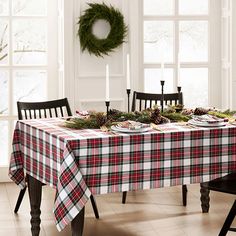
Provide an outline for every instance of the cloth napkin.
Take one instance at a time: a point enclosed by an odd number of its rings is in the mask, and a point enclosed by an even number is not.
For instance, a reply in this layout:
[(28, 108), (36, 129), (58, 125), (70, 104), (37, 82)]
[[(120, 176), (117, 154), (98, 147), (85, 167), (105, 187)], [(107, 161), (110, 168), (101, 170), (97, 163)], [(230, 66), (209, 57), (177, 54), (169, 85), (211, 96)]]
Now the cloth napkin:
[(224, 119), (220, 118), (207, 114), (199, 116), (194, 115), (196, 116), (193, 116), (193, 119), (198, 122), (207, 123), (211, 124), (220, 123), (225, 121)]
[(124, 121), (117, 124), (118, 127), (132, 130), (136, 130), (148, 127), (151, 125), (141, 123), (136, 121), (128, 120), (126, 121)]

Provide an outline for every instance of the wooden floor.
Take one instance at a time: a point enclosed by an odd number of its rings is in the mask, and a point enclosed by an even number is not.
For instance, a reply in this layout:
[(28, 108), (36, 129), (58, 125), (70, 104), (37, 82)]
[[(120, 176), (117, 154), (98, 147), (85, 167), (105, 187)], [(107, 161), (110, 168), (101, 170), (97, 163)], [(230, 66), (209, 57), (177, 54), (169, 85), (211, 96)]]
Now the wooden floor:
[[(211, 194), (211, 204), (210, 213), (206, 214), (201, 214), (199, 185), (192, 185), (188, 187), (188, 203), (187, 207), (183, 207), (181, 201), (181, 187), (177, 187), (165, 188), (147, 191), (131, 192), (128, 193), (127, 204), (121, 205), (121, 194), (118, 193), (100, 196), (96, 197), (101, 218), (97, 221), (94, 217), (90, 202), (86, 206), (86, 214), (84, 236), (157, 236), (161, 235), (166, 236), (215, 236), (217, 235), (236, 196), (213, 192)], [(30, 230), (29, 202), (27, 193), (24, 199), (17, 216), (13, 212), (15, 202), (19, 192), (19, 188), (14, 184), (8, 183), (6, 184), (0, 184), (0, 236), (27, 236), (31, 235)], [(43, 187), (43, 196), (41, 209), (42, 211), (41, 219), (42, 219), (40, 236), (52, 236), (61, 235), (65, 236), (70, 235), (70, 227), (68, 227), (60, 233), (56, 229), (53, 218), (52, 209), (54, 198), (54, 190), (48, 187)], [(236, 233), (231, 232), (227, 235), (236, 235)]]

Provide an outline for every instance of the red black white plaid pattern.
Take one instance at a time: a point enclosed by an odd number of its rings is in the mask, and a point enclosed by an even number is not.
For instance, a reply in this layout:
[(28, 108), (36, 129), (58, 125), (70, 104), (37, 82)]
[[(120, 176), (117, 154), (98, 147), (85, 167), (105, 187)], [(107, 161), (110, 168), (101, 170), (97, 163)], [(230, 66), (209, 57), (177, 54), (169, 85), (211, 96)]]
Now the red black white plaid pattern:
[(133, 190), (154, 188), (202, 182), (217, 178), (236, 170), (236, 127), (228, 125), (224, 127), (211, 129), (205, 128), (191, 129), (182, 125), (174, 124), (168, 124), (160, 126), (162, 132), (153, 130), (140, 134), (113, 134), (105, 133), (99, 130), (74, 130), (63, 127), (60, 119), (44, 119), (40, 120), (17, 121), (13, 139), (13, 151), (10, 164), (9, 173), (10, 178), (21, 187), (25, 187), (24, 171), (42, 182), (56, 188), (54, 211), (57, 227), (59, 231), (69, 224), (85, 205), (91, 194), (101, 194)]

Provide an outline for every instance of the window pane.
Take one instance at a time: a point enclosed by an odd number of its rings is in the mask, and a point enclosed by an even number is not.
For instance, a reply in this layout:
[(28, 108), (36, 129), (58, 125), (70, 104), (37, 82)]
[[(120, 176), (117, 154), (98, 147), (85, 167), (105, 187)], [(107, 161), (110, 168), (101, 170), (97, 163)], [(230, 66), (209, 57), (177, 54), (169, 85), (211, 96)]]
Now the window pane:
[(189, 68), (185, 69), (181, 69), (180, 75), (181, 79), (180, 80), (180, 84), (182, 87), (182, 89), (184, 97), (184, 104), (186, 108), (205, 107), (209, 106), (208, 105), (208, 69), (206, 68)]
[(174, 1), (172, 0), (143, 0), (144, 8), (144, 15), (172, 15), (174, 12)]
[(163, 61), (166, 62), (173, 62), (173, 22), (167, 21), (145, 21), (144, 24), (144, 62), (147, 63), (155, 63)]
[(0, 121), (0, 166), (8, 165), (8, 122), (6, 121)]
[(179, 0), (179, 13), (183, 15), (204, 15), (208, 14), (208, 0)]
[(46, 30), (47, 26), (46, 21), (42, 20), (31, 20), (19, 19), (13, 21), (13, 60), (14, 64), (22, 64), (39, 65), (46, 64)]
[(14, 112), (16, 115), (16, 102), (19, 101), (26, 101), (30, 102), (37, 101), (43, 101), (47, 100), (47, 82), (46, 84), (47, 76), (46, 71), (22, 71), (18, 70), (20, 71), (14, 71), (13, 76), (13, 91), (14, 101)]
[(8, 28), (8, 21), (6, 20), (0, 19), (0, 65), (3, 65), (8, 63), (8, 41), (9, 37)]
[(9, 1), (7, 0), (0, 0), (0, 16), (5, 16), (9, 14)]
[(206, 21), (184, 21), (180, 22), (180, 60), (186, 62), (207, 62), (208, 60), (208, 22)]
[[(162, 80), (161, 77), (161, 69), (145, 69), (144, 73), (145, 78), (145, 82), (144, 87), (145, 92), (154, 93), (161, 93), (161, 86), (160, 81)], [(165, 82), (164, 89), (164, 93), (168, 93), (173, 92), (173, 69), (164, 69), (163, 77), (164, 77)]]
[(4, 70), (0, 70), (0, 98), (1, 96), (0, 103), (0, 115), (8, 113), (8, 72)]
[(12, 3), (12, 9), (13, 15), (20, 16), (41, 16), (46, 15), (46, 0), (14, 0)]

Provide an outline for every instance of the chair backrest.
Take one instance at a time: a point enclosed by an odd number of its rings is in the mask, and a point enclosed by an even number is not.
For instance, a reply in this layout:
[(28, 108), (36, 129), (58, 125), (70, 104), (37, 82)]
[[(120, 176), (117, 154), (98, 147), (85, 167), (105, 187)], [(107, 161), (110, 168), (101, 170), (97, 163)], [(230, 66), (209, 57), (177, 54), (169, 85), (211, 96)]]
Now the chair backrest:
[(67, 98), (56, 100), (41, 102), (17, 102), (18, 118), (19, 120), (26, 119), (30, 119), (59, 117), (68, 116), (72, 116), (72, 114)]
[[(141, 110), (153, 107), (155, 105), (161, 105), (162, 98), (162, 94), (157, 94), (138, 92), (134, 91), (133, 94), (132, 108), (130, 109), (133, 111), (137, 110), (141, 111)], [(173, 105), (182, 104), (183, 106), (183, 96), (182, 92), (178, 93), (172, 93), (164, 94), (164, 104), (167, 105)]]

